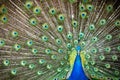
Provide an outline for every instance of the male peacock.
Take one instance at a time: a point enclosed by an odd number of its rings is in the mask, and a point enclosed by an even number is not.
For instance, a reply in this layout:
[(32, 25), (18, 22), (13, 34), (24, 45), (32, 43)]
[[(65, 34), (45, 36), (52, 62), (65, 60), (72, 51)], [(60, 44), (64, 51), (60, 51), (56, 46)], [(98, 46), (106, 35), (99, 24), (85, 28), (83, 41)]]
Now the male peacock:
[(120, 4), (119, 0), (0, 0), (0, 80), (120, 80)]

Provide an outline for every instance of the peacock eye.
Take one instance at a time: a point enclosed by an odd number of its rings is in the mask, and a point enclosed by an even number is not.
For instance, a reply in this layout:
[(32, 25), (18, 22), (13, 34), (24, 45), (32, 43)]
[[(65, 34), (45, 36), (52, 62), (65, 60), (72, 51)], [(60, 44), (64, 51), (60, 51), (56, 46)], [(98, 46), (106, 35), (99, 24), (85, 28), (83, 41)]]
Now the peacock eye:
[(86, 66), (86, 69), (89, 70), (89, 66)]
[(95, 67), (94, 70), (96, 72), (100, 71), (99, 70), (99, 69)]
[(79, 5), (80, 12), (81, 11), (85, 11), (85, 6), (81, 4), (82, 5)]
[(51, 8), (49, 11), (49, 12), (51, 15), (55, 15), (56, 13), (56, 9), (55, 8)]
[(96, 48), (92, 48), (91, 51), (91, 53), (97, 53), (97, 49)]
[(27, 63), (27, 61), (23, 60), (19, 63), (23, 66), (25, 66)]
[(59, 22), (60, 21), (64, 21), (65, 20), (65, 16), (63, 14), (59, 14), (58, 17)]
[(28, 45), (26, 46), (30, 46), (29, 47), (33, 45), (33, 41), (32, 40), (28, 40), (26, 44)]
[(37, 24), (37, 20), (35, 18), (31, 18), (29, 21), (32, 26), (36, 26)]
[(44, 23), (42, 26), (42, 27), (44, 30), (48, 30), (49, 27), (47, 23)]
[(78, 22), (74, 20), (72, 21), (72, 25), (74, 28), (78, 27)]
[(5, 66), (9, 66), (10, 62), (9, 60), (3, 60), (4, 67)]
[(105, 56), (104, 55), (100, 55), (99, 57), (101, 61), (105, 60)]
[(112, 49), (109, 47), (107, 47), (106, 50), (108, 52)]
[(36, 55), (38, 52), (38, 50), (34, 48), (32, 50), (33, 55)]
[(85, 12), (81, 12), (80, 15), (81, 18), (83, 19), (87, 18), (87, 13)]
[(71, 43), (67, 43), (67, 45), (66, 45), (69, 50), (72, 46)]
[(62, 43), (61, 39), (56, 39), (56, 43), (59, 45), (63, 44)]
[(40, 75), (44, 74), (43, 71), (37, 71), (37, 74)]
[(86, 44), (83, 40), (80, 44), (82, 48), (84, 48)]
[(46, 68), (47, 66), (47, 69), (51, 69), (53, 66), (51, 64), (47, 64)]
[(78, 40), (74, 40), (74, 45), (77, 45), (78, 44)]
[(55, 55), (51, 55), (51, 59), (55, 60), (56, 58), (57, 60), (57, 56)]
[(25, 4), (25, 8), (30, 9), (33, 7), (33, 2), (31, 1), (26, 1)]
[(87, 7), (88, 12), (89, 11), (93, 11), (94, 7), (93, 5), (88, 4)]
[(39, 59), (39, 63), (41, 64), (45, 64), (43, 63), (47, 62), (43, 59)]
[(115, 73), (114, 71), (115, 75), (119, 75), (120, 73), (119, 71), (115, 71)]
[(58, 32), (62, 32), (63, 30), (63, 26), (58, 26), (57, 29)]
[(3, 14), (7, 14), (7, 9), (5, 5), (4, 4), (0, 6), (0, 12)]
[(86, 54), (85, 57), (86, 59), (90, 59), (91, 56), (88, 54)]
[(35, 68), (35, 64), (29, 64), (29, 69), (34, 69)]
[(63, 53), (63, 49), (58, 49), (58, 53)]
[(116, 55), (112, 55), (112, 60), (114, 61), (118, 60), (118, 56)]
[(58, 69), (57, 67), (57, 72), (61, 72), (62, 70), (63, 69), (59, 67)]
[(33, 8), (33, 13), (37, 15), (38, 15), (42, 12), (41, 11), (40, 7), (37, 6)]
[(90, 32), (91, 31), (95, 30), (95, 28), (94, 24), (91, 24), (89, 27)]
[(45, 53), (47, 54), (51, 54), (52, 51), (49, 49), (45, 49)]
[(15, 44), (14, 47), (15, 50), (18, 51), (22, 48), (21, 47), (19, 44)]
[(11, 72), (12, 75), (16, 75), (17, 74), (17, 70), (16, 69), (12, 69)]
[(101, 19), (99, 24), (102, 26), (106, 24), (106, 20), (105, 19)]
[(2, 15), (0, 18), (0, 19), (3, 23), (7, 23), (8, 21), (7, 16), (6, 15)]
[(96, 37), (94, 37), (91, 39), (91, 43), (92, 41), (93, 43), (98, 41), (98, 38)]
[(106, 68), (110, 68), (112, 66), (108, 63), (106, 63), (105, 66)]
[(5, 45), (5, 41), (1, 39), (0, 40), (0, 47), (3, 47)]
[(67, 39), (71, 40), (73, 38), (73, 34), (71, 32), (67, 34)]
[(120, 24), (120, 20), (116, 20), (115, 22), (115, 26), (118, 26), (119, 28)]
[(107, 7), (107, 11), (110, 12), (112, 11), (113, 7), (113, 5), (108, 5)]
[(112, 39), (112, 35), (111, 34), (107, 34), (109, 35), (106, 35), (105, 39), (106, 37), (106, 40), (111, 40)]
[(42, 40), (43, 42), (47, 42), (48, 41), (48, 37), (44, 35), (43, 37), (42, 35)]
[(79, 34), (79, 38), (82, 39), (84, 37), (84, 33), (80, 32)]

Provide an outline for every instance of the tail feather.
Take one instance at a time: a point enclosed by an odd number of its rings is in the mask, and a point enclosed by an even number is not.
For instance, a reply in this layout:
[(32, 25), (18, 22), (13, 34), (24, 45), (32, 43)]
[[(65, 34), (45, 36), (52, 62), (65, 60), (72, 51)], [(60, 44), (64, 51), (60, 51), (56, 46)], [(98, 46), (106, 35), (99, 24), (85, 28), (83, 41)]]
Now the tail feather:
[(120, 80), (120, 66), (119, 68), (120, 62), (120, 23), (120, 5), (118, 0), (112, 1), (114, 0), (98, 0), (96, 1), (88, 0), (34, 0), (0, 0), (0, 76), (0, 80), (58, 80), (65, 80), (69, 72), (71, 76), (73, 68), (75, 61), (75, 54), (73, 54), (74, 48), (79, 45), (81, 46), (81, 50), (80, 55), (82, 68), (79, 70), (83, 70), (88, 78), (92, 80), (105, 80), (109, 79)]

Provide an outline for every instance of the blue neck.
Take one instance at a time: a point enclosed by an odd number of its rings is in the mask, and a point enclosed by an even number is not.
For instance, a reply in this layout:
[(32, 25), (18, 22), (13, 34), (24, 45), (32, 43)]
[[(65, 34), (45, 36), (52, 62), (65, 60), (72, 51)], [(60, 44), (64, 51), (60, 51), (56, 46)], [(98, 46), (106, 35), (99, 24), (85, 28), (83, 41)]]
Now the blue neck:
[(83, 69), (80, 56), (81, 55), (77, 54), (74, 64), (72, 72), (68, 80), (88, 80), (88, 79), (83, 70)]

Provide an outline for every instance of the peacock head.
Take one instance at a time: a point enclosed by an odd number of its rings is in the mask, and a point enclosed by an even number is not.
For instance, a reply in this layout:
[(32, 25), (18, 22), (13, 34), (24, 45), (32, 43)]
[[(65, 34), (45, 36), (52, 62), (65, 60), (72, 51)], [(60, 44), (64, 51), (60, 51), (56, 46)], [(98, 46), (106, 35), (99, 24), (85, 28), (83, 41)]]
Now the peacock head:
[(81, 46), (77, 45), (79, 46), (76, 46), (76, 51), (79, 52), (81, 51)]

